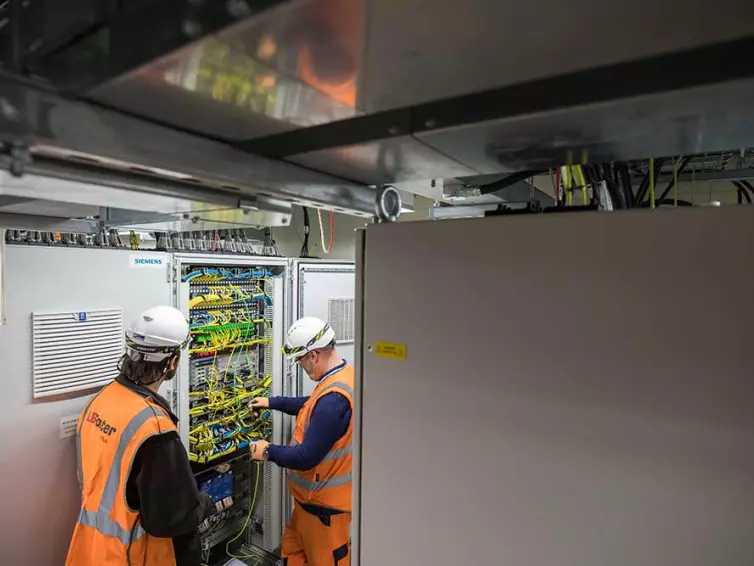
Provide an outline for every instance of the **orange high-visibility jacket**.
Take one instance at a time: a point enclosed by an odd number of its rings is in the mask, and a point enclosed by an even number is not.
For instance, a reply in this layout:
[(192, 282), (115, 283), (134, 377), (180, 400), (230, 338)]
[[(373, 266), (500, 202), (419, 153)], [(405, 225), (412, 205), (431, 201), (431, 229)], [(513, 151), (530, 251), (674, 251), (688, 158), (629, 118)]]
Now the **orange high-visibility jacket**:
[(304, 471), (288, 470), (288, 483), (292, 496), (301, 503), (320, 506), (351, 513), (352, 487), (352, 457), (354, 368), (350, 365), (345, 365), (341, 370), (328, 376), (319, 382), (313, 393), (303, 406), (297, 416), (292, 445), (301, 444), (311, 419), (311, 415), (318, 400), (324, 395), (334, 392), (343, 395), (350, 403), (352, 410), (351, 418), (347, 431), (334, 445), (322, 461), (310, 470)]
[(141, 396), (116, 382), (112, 382), (91, 400), (79, 417), (77, 439), (78, 474), (82, 495), (81, 509), (69, 549), (66, 566), (123, 566), (127, 564), (157, 566), (176, 566), (172, 539), (150, 536), (141, 526), (138, 512), (129, 508), (126, 499), (126, 484), (136, 452), (143, 442), (151, 436), (177, 430), (176, 427), (164, 410), (147, 398)]

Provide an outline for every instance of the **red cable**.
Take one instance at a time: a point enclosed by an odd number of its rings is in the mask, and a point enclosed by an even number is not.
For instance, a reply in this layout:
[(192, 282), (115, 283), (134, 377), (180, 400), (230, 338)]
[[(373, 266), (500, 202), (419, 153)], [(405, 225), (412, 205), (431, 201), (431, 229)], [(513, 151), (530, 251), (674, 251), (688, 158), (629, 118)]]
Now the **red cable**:
[(214, 231), (213, 240), (212, 252), (216, 251), (217, 239), (217, 230)]

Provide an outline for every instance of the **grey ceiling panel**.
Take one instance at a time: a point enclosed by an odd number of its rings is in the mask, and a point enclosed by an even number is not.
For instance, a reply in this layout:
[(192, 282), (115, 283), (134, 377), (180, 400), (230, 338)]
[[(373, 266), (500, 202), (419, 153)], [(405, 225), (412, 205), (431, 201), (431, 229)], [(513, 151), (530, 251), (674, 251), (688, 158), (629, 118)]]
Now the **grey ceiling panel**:
[(420, 140), (444, 154), (463, 162), (483, 173), (496, 173), (502, 170), (528, 170), (545, 169), (565, 163), (602, 162), (613, 160), (627, 160), (653, 156), (689, 155), (727, 148), (754, 146), (754, 114), (751, 110), (751, 102), (754, 98), (754, 80), (743, 80), (723, 84), (581, 106), (422, 132), (415, 134)]
[(573, 0), (569, 2), (553, 0), (502, 1), (498, 0), (369, 0), (367, 15), (368, 39), (364, 59), (360, 94), (361, 108), (369, 113), (393, 109), (612, 64), (748, 36), (754, 28), (754, 8), (749, 0), (691, 0), (681, 3), (676, 0)]
[(422, 143), (411, 136), (400, 136), (378, 141), (294, 155), (286, 159), (292, 162), (345, 178), (370, 184), (393, 183), (429, 179), (437, 177), (459, 177), (473, 175), (478, 172), (466, 166), (462, 163)]

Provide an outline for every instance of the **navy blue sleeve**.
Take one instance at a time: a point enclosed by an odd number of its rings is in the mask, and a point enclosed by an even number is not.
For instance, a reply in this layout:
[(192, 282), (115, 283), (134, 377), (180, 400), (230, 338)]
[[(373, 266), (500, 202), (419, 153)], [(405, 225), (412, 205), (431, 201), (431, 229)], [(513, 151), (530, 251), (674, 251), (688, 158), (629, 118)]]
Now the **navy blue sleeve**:
[(276, 410), (293, 416), (297, 415), (309, 397), (269, 397), (269, 405), (270, 409)]
[(302, 443), (296, 446), (289, 446), (269, 445), (268, 459), (282, 467), (297, 470), (308, 470), (313, 468), (321, 462), (335, 443), (339, 439), (347, 432), (351, 417), (352, 410), (349, 402), (343, 395), (333, 392), (321, 397), (312, 411), (311, 419)]

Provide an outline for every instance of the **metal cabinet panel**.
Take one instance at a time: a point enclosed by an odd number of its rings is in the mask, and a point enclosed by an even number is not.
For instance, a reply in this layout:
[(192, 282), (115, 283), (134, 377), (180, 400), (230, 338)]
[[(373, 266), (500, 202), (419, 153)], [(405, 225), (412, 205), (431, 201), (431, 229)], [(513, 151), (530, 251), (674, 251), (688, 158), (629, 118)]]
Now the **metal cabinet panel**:
[[(315, 316), (328, 321), (330, 316), (328, 305), (331, 300), (344, 299), (353, 301), (355, 289), (354, 273), (355, 269), (354, 264), (350, 263), (319, 261), (303, 261), (299, 260), (294, 262), (293, 305), (291, 323), (299, 318), (307, 316)], [(344, 339), (336, 333), (337, 347), (338, 353), (350, 363), (354, 364), (354, 339)], [(310, 379), (296, 366), (295, 370), (297, 378), (298, 395), (306, 396), (312, 393), (316, 384)], [(334, 329), (336, 323), (332, 322)], [(353, 316), (350, 323), (353, 324)]]
[(80, 504), (80, 495), (76, 477), (75, 438), (63, 435), (63, 424), (80, 413), (89, 396), (86, 392), (35, 400), (32, 394), (32, 311), (78, 311), (118, 306), (122, 308), (124, 325), (128, 325), (143, 310), (156, 305), (171, 303), (166, 264), (155, 268), (132, 268), (130, 257), (144, 255), (122, 250), (77, 249), (25, 246), (6, 246), (5, 269), (7, 324), (0, 327), (0, 353), (4, 366), (2, 373), (3, 409), (0, 413), (0, 474), (4, 478), (0, 488), (0, 500), (10, 522), (0, 532), (0, 546), (3, 564), (63, 564)]
[[(741, 207), (605, 214), (581, 213), (368, 226), (360, 266), (363, 332), (357, 378), (357, 472), (354, 522), (357, 565), (384, 564), (386, 540), (392, 564), (536, 564), (540, 566), (595, 566), (749, 564), (754, 560), (754, 360), (749, 353), (754, 336), (754, 264), (749, 260), (754, 242), (752, 211)], [(378, 354), (379, 341), (407, 346), (405, 358)], [(410, 293), (395, 293), (397, 277)], [(570, 252), (563, 253), (560, 243), (567, 234)]]

